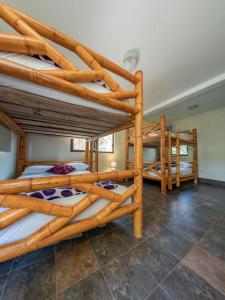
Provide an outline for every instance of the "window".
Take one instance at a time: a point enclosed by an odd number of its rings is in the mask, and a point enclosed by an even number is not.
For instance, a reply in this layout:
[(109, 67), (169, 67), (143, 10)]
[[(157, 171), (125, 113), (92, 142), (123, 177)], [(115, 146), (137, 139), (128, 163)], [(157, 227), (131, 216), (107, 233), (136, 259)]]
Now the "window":
[[(98, 151), (102, 153), (113, 153), (114, 151), (114, 134), (109, 134), (111, 135), (108, 135), (99, 139), (98, 146)], [(75, 138), (71, 139), (71, 152), (81, 152), (85, 151), (86, 145), (86, 139), (84, 138)]]
[(98, 151), (104, 153), (113, 153), (114, 151), (114, 134), (109, 134), (111, 135), (108, 135), (99, 139), (98, 146)]
[[(180, 145), (180, 156), (188, 156), (188, 146), (186, 145)], [(175, 156), (176, 154), (176, 147), (172, 147), (172, 156)]]
[(85, 151), (86, 145), (86, 139), (82, 138), (75, 138), (71, 139), (71, 152), (81, 152)]

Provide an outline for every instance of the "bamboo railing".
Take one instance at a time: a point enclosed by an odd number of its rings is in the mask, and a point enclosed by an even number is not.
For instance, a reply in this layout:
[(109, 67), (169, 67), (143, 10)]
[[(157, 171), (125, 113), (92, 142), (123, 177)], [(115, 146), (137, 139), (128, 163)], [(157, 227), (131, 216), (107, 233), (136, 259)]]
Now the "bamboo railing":
[[(49, 215), (53, 219), (26, 238), (18, 241), (0, 246), (0, 262), (4, 261), (40, 248), (53, 244), (114, 220), (125, 215), (133, 214), (134, 226), (134, 235), (138, 238), (142, 238), (142, 130), (143, 108), (143, 76), (141, 71), (132, 74), (74, 39), (44, 24), (1, 2), (0, 7), (0, 17), (21, 35), (0, 33), (0, 51), (5, 51), (21, 53), (28, 55), (46, 55), (61, 69), (56, 71), (48, 70), (37, 70), (13, 62), (6, 59), (0, 59), (0, 72), (26, 80), (40, 85), (49, 87), (122, 111), (129, 113), (130, 117), (130, 122), (111, 129), (103, 135), (135, 126), (134, 142), (135, 148), (134, 169), (111, 172), (34, 178), (28, 178), (0, 181), (0, 205), (9, 209), (0, 214), (0, 230), (9, 226), (36, 212)], [(22, 195), (20, 193), (63, 186), (74, 187), (84, 192), (84, 198), (72, 205), (57, 204), (53, 201), (50, 202)], [(26, 161), (26, 135), (17, 124), (10, 119), (4, 112), (0, 111), (0, 122), (4, 123), (20, 135), (19, 143), (17, 172), (21, 173), (25, 166), (38, 163)], [(95, 183), (107, 179), (122, 180), (133, 177), (134, 183), (121, 194), (96, 186)], [(91, 170), (98, 171), (98, 157), (97, 140), (102, 134), (86, 141), (85, 161), (89, 164)], [(53, 41), (76, 54), (86, 63), (90, 70), (79, 70), (73, 63), (50, 44), (46, 39)], [(108, 204), (93, 216), (78, 221), (74, 220), (82, 212), (101, 198), (106, 199)], [(101, 94), (80, 86), (79, 82), (88, 82), (102, 79), (111, 90), (109, 93)], [(131, 82), (136, 87), (132, 90), (124, 90), (108, 71), (116, 74)], [(124, 205), (124, 201), (132, 196), (131, 204)], [(133, 104), (123, 101), (131, 98), (136, 100)], [(92, 163), (95, 154), (95, 164)], [(55, 162), (44, 162), (50, 164)]]

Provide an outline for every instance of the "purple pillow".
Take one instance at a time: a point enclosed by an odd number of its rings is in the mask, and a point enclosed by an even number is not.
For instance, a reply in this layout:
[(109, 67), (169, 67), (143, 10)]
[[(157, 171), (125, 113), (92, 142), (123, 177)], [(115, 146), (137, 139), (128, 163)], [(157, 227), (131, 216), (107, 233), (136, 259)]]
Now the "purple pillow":
[(56, 165), (51, 168), (47, 170), (47, 172), (60, 175), (65, 175), (70, 173), (76, 170), (77, 169), (72, 166), (71, 166), (64, 164), (58, 164)]

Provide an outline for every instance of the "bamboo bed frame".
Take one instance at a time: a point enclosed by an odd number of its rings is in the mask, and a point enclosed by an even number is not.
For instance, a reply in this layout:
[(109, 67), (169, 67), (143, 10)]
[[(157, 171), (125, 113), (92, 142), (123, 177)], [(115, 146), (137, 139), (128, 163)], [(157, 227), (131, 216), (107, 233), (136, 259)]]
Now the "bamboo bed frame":
[[(176, 132), (176, 136), (173, 136), (170, 130), (166, 130), (166, 120), (165, 116), (161, 116), (160, 119), (155, 122), (148, 124), (143, 127), (143, 147), (155, 148), (157, 155), (157, 161), (152, 162), (150, 161), (143, 161), (143, 178), (159, 181), (161, 184), (161, 192), (165, 193), (167, 189), (171, 190), (174, 183), (178, 188), (183, 181), (193, 180), (196, 184), (198, 181), (198, 162), (197, 139), (197, 130), (195, 129), (180, 132)], [(187, 145), (193, 147), (193, 160), (188, 162), (193, 165), (193, 169), (192, 176), (182, 176), (180, 173), (180, 157), (179, 153), (180, 145)], [(134, 146), (134, 134), (133, 128), (129, 128), (126, 130), (125, 147), (125, 165), (127, 170), (133, 167), (134, 161), (129, 159), (129, 148)], [(172, 146), (176, 147), (176, 154), (175, 158), (176, 162), (176, 175), (172, 175)], [(191, 136), (190, 140), (182, 139), (182, 133), (185, 133)], [(155, 176), (151, 176), (148, 171), (154, 172)], [(156, 167), (160, 167), (160, 172), (154, 168)], [(166, 170), (168, 173), (166, 176)]]
[[(127, 116), (109, 113), (69, 104), (61, 103), (54, 100), (24, 92), (3, 87), (0, 88), (0, 123), (15, 131), (19, 137), (17, 168), (18, 175), (28, 164), (37, 164), (37, 162), (26, 162), (26, 138), (28, 132), (68, 136), (86, 136), (86, 144), (85, 161), (89, 163), (92, 170), (93, 155), (95, 155), (95, 170), (97, 170), (98, 153), (97, 148), (97, 139), (102, 136), (134, 126), (135, 130), (135, 147), (134, 168), (129, 170), (77, 175), (69, 175), (54, 177), (5, 180), (0, 182), (0, 206), (11, 208), (0, 214), (0, 229), (12, 224), (34, 212), (55, 216), (53, 220), (23, 240), (5, 245), (0, 247), (0, 263), (18, 256), (72, 237), (83, 232), (110, 222), (117, 218), (131, 214), (133, 215), (134, 233), (136, 238), (142, 238), (142, 154), (143, 98), (143, 76), (140, 70), (133, 75), (79, 42), (64, 34), (44, 24), (5, 4), (0, 4), (0, 17), (21, 34), (19, 35), (0, 33), (0, 51), (6, 51), (31, 55), (46, 55), (62, 69), (56, 71), (36, 70), (0, 58), (0, 72), (42, 85), (56, 89), (128, 113)], [(70, 186), (87, 193), (86, 197), (72, 206), (60, 205), (56, 203), (20, 195), (18, 193), (63, 186)], [(29, 115), (30, 101), (35, 109), (41, 109), (40, 122), (49, 111), (49, 120), (54, 117), (60, 120), (60, 112), (67, 118), (73, 129), (69, 131), (63, 127), (48, 130), (48, 125), (35, 124), (22, 126), (20, 122), (15, 122), (23, 112), (25, 120), (37, 119), (37, 114)], [(117, 180), (133, 178), (135, 182), (121, 195), (115, 192), (98, 187), (93, 183), (108, 179)], [(56, 49), (48, 43), (46, 38), (70, 50), (86, 63), (90, 70), (80, 70)], [(72, 219), (102, 197), (108, 200), (110, 203), (93, 216), (70, 224)], [(99, 80), (103, 80), (111, 90), (111, 93), (100, 94), (83, 87), (77, 83)], [(134, 89), (126, 91), (115, 81), (108, 71), (120, 76), (133, 84)], [(128, 205), (120, 206), (130, 196), (134, 197), (132, 203)], [(135, 100), (133, 104), (122, 101), (131, 97)], [(99, 126), (97, 132), (93, 132), (93, 124)], [(73, 117), (75, 123), (79, 121), (80, 126), (73, 126)], [(58, 109), (53, 116), (52, 107)], [(22, 105), (23, 111), (19, 110)], [(75, 114), (77, 107), (79, 111)], [(48, 164), (55, 162), (44, 162)]]

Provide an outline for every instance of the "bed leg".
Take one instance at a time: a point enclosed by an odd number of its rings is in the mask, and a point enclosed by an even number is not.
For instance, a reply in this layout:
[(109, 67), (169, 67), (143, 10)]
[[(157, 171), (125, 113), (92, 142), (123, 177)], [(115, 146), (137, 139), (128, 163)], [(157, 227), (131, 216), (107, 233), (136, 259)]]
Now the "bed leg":
[(143, 144), (143, 132), (142, 134), (143, 126), (143, 72), (139, 71), (135, 73), (137, 81), (135, 88), (137, 93), (136, 102), (136, 107), (138, 107), (140, 111), (136, 114), (135, 119), (135, 133), (134, 154), (134, 158), (135, 168), (140, 172), (134, 179), (134, 183), (137, 187), (137, 190), (134, 196), (134, 202), (139, 208), (134, 214), (134, 236), (137, 238), (142, 238), (143, 232), (143, 220), (142, 203), (143, 181), (143, 171), (142, 167), (143, 155), (142, 142)]

